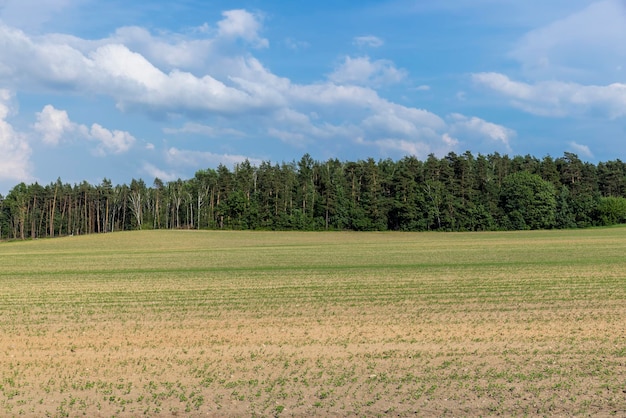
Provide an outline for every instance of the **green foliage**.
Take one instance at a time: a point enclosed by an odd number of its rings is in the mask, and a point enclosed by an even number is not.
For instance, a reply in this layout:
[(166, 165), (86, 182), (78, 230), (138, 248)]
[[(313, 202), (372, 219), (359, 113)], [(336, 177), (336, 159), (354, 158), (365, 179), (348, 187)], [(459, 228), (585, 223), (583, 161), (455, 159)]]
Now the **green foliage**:
[(574, 212), (570, 206), (570, 202), (571, 198), (569, 190), (566, 186), (562, 186), (561, 190), (557, 198), (556, 221), (556, 228), (576, 228), (576, 218)]
[(553, 184), (543, 179), (538, 175), (532, 174), (526, 171), (521, 171), (509, 175), (504, 180), (501, 193), (501, 203), (502, 207), (508, 215), (510, 228), (519, 230), (530, 229), (547, 229), (556, 226), (556, 215), (555, 211), (557, 206), (556, 195)]
[(612, 225), (622, 223), (626, 223), (626, 198), (609, 196), (601, 198), (598, 203), (597, 208), (598, 213), (597, 217), (601, 225)]
[(236, 164), (232, 170), (223, 165), (213, 169), (199, 170), (192, 179), (164, 182), (157, 178), (150, 187), (141, 179), (132, 179), (129, 185), (114, 185), (105, 178), (101, 184), (91, 185), (85, 181), (74, 185), (62, 183), (60, 179), (46, 186), (18, 184), (0, 201), (0, 238), (20, 239), (85, 234), (138, 229), (199, 229), (409, 231), (475, 231), (516, 229), (574, 228), (623, 222), (619, 200), (626, 197), (626, 165), (618, 160), (595, 165), (582, 162), (575, 154), (566, 153), (560, 158), (523, 156), (457, 154), (452, 152), (441, 159), (431, 154), (424, 162), (410, 156), (400, 160), (316, 161), (307, 153), (298, 161), (278, 164), (263, 162), (257, 167), (246, 161)]

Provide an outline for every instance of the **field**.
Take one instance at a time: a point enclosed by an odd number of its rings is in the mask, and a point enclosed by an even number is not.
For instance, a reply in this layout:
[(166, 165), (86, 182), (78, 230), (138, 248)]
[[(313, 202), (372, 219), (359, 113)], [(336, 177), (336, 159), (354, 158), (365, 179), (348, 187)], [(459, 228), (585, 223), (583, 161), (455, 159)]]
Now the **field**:
[(626, 228), (588, 230), (491, 233), (324, 233), (173, 231), (147, 231), (0, 243), (0, 416), (383, 416), (624, 416), (626, 409)]

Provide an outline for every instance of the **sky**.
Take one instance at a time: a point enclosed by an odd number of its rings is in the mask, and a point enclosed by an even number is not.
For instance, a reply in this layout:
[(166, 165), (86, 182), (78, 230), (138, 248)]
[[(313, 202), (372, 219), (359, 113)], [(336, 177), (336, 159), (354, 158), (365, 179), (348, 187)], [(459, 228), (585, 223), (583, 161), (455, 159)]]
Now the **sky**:
[(591, 163), (626, 158), (626, 0), (319, 0), (315, 2), (237, 0), (0, 0), (0, 195), (22, 182), (46, 185), (54, 182), (99, 184), (105, 177), (117, 185), (141, 178), (150, 186), (156, 178), (166, 181), (191, 178), (197, 170), (234, 165), (247, 159), (253, 164), (297, 161), (307, 152), (316, 160), (400, 159), (411, 154), (423, 160), (431, 153), (439, 157), (454, 153), (526, 155), (559, 157), (568, 151)]

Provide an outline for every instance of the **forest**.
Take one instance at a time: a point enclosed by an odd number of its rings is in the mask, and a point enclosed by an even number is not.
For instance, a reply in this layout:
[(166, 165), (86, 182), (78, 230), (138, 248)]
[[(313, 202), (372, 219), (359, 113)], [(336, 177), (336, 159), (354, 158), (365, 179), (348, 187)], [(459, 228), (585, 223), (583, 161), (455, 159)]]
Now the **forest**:
[(626, 164), (619, 160), (596, 163), (582, 162), (576, 154), (566, 152), (562, 157), (507, 156), (497, 153), (475, 156), (469, 151), (459, 155), (452, 153), (440, 158), (430, 154), (425, 161), (407, 156), (397, 161), (368, 159), (354, 162), (331, 159), (325, 162), (315, 161), (307, 153), (298, 161), (278, 163), (263, 162), (257, 167), (245, 161), (230, 169), (224, 166), (197, 171), (191, 179), (164, 182), (157, 177), (150, 186), (140, 179), (133, 179), (130, 184), (114, 185), (106, 178), (94, 186), (86, 181), (72, 185), (57, 181), (47, 185), (19, 183), (0, 199), (0, 239), (25, 239), (143, 229), (235, 229), (260, 230), (453, 231), (521, 230), (528, 229), (578, 228), (626, 223)]

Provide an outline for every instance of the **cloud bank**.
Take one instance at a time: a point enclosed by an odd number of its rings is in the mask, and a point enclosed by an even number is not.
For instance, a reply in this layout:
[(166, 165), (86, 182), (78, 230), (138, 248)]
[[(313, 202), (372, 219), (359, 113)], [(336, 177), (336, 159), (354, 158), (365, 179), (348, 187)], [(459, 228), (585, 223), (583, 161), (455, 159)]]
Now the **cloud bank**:
[[(119, 28), (110, 38), (91, 40), (56, 34), (33, 36), (6, 25), (0, 25), (0, 53), (4, 58), (0, 70), (0, 79), (17, 90), (54, 91), (110, 97), (122, 112), (136, 112), (164, 119), (182, 117), (192, 120), (181, 127), (164, 130), (166, 134), (200, 132), (211, 135), (240, 133), (236, 122), (254, 120), (258, 130), (241, 135), (265, 135), (293, 145), (332, 138), (383, 144), (384, 149), (415, 153), (446, 152), (452, 143), (441, 139), (449, 128), (441, 117), (426, 110), (403, 106), (383, 99), (375, 89), (380, 86), (398, 83), (408, 78), (408, 71), (398, 68), (389, 60), (347, 56), (328, 78), (312, 84), (296, 84), (267, 70), (260, 61), (248, 53), (233, 53), (225, 46), (242, 41), (251, 48), (269, 48), (269, 41), (260, 35), (263, 28), (263, 17), (243, 10), (225, 11), (211, 37), (193, 39), (180, 35), (166, 37), (152, 34), (142, 27)], [(49, 105), (38, 114), (34, 127), (47, 145), (58, 145), (65, 135), (74, 133), (99, 142), (98, 154), (125, 153), (136, 140), (130, 133), (106, 130), (96, 123), (89, 127), (73, 124), (66, 113)], [(383, 41), (372, 36), (354, 38), (359, 45), (380, 46)], [(223, 126), (206, 128), (206, 121), (222, 118)], [(455, 136), (463, 136), (462, 128), (455, 126)]]
[(11, 111), (11, 103), (12, 95), (8, 90), (0, 89), (0, 154), (2, 157), (2, 163), (0, 163), (0, 181), (28, 181), (32, 179), (32, 169), (30, 161), (31, 149), (24, 134), (15, 131), (13, 127), (6, 119)]

